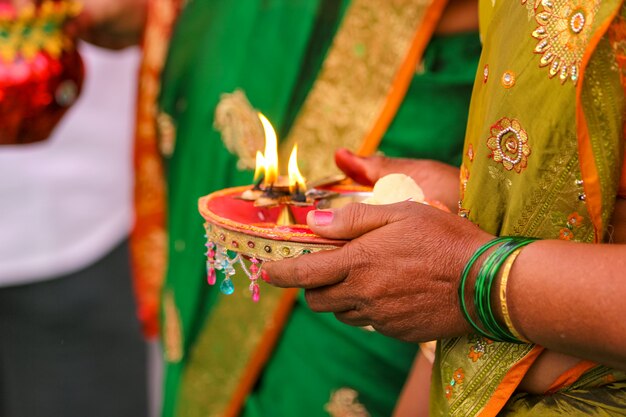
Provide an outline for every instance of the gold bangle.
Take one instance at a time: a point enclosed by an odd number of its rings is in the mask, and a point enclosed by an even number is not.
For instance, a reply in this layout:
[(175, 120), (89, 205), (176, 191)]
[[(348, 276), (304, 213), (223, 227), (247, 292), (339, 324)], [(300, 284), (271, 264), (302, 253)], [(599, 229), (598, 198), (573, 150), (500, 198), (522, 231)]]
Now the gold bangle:
[(507, 328), (513, 336), (521, 341), (528, 343), (531, 343), (517, 331), (512, 322), (509, 313), (507, 303), (507, 285), (512, 266), (521, 251), (521, 248), (513, 252), (506, 261), (503, 268), (500, 283), (500, 289), (499, 293), (501, 306), (501, 312)]

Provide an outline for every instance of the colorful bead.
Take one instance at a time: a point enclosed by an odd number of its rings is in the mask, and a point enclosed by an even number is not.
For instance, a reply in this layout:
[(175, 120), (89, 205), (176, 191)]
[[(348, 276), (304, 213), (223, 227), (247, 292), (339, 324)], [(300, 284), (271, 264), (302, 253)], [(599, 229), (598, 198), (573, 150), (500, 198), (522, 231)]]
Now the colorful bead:
[(252, 299), (254, 302), (258, 302), (260, 298), (260, 290), (259, 285), (255, 283), (252, 287)]
[(214, 268), (213, 267), (209, 267), (208, 269), (207, 267), (207, 283), (210, 285), (214, 285), (216, 282), (216, 272)]
[(231, 279), (227, 277), (222, 281), (222, 282), (220, 286), (220, 290), (223, 294), (228, 295), (230, 295), (234, 293), (234, 285)]

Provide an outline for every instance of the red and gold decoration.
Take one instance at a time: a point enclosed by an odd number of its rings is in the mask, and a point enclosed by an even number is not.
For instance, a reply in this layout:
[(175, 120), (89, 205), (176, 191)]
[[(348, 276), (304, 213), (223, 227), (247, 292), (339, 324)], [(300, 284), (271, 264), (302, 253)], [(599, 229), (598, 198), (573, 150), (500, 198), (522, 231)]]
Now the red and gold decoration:
[(294, 257), (323, 250), (331, 249), (344, 245), (344, 241), (324, 239), (313, 233), (306, 225), (306, 215), (311, 210), (363, 199), (369, 195), (368, 188), (355, 186), (321, 185), (314, 187), (301, 175), (297, 161), (297, 144), (293, 149), (289, 159), (287, 176), (280, 176), (276, 134), (270, 123), (263, 115), (259, 114), (265, 135), (265, 152), (257, 152), (255, 180), (259, 179), (255, 185), (224, 189), (199, 199), (199, 211), (206, 221), (205, 225), (207, 241), (207, 281), (211, 286), (216, 283), (218, 270), (225, 275), (219, 287), (222, 293), (231, 295), (234, 291), (233, 276), (238, 265), (250, 280), (249, 286), (254, 302), (259, 300), (260, 292), (258, 281), (262, 273), (263, 262)]
[(31, 5), (17, 11), (10, 5), (0, 3), (0, 112), (3, 116), (0, 122), (0, 144), (16, 144), (40, 141), (48, 138), (54, 128), (70, 106), (76, 101), (81, 89), (84, 73), (82, 61), (76, 49), (74, 40), (66, 33), (66, 23), (79, 14), (81, 8), (78, 2), (64, 0), (46, 0), (37, 7)]

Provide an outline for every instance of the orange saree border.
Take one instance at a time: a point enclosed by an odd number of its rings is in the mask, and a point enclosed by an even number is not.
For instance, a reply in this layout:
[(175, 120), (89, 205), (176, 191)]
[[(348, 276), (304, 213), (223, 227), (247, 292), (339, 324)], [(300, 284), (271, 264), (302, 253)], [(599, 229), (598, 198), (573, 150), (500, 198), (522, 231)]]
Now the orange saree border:
[(376, 122), (364, 140), (357, 152), (358, 155), (365, 156), (373, 154), (377, 149), (384, 135), (395, 116), (407, 92), (413, 78), (419, 60), (423, 54), (438, 24), (447, 4), (448, 0), (435, 0), (426, 12), (422, 24), (416, 33), (406, 57), (398, 71), (380, 114)]
[(587, 123), (582, 103), (582, 96), (585, 74), (585, 70), (598, 44), (607, 32), (620, 10), (620, 6), (616, 8), (599, 27), (592, 37), (583, 56), (579, 80), (576, 89), (576, 120), (578, 137), (579, 159), (583, 182), (583, 186), (585, 191), (588, 211), (594, 226), (594, 239), (596, 243), (601, 242), (602, 238), (603, 223), (602, 216), (602, 196), (600, 180), (598, 170), (595, 161)]
[(598, 365), (597, 363), (590, 361), (586, 360), (582, 360), (559, 376), (551, 385), (546, 392), (546, 394), (551, 394), (572, 384), (578, 380), (584, 373)]
[(493, 396), (489, 400), (478, 416), (485, 417), (497, 416), (516, 389), (519, 384), (528, 370), (539, 356), (545, 349), (540, 346), (535, 346), (524, 358), (513, 366), (506, 375), (504, 379), (500, 383), (496, 389)]

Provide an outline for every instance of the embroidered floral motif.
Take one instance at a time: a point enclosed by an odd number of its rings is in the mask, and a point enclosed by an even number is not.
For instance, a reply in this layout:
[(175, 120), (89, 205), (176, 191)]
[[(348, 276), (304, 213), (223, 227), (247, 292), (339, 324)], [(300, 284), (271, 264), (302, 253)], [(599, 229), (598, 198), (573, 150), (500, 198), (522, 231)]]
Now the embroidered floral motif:
[(566, 228), (562, 228), (559, 232), (559, 239), (568, 241), (572, 239), (573, 239), (574, 235), (572, 231), (570, 229)]
[(532, 152), (528, 143), (528, 135), (517, 120), (504, 117), (494, 124), (491, 128), (491, 135), (487, 140), (487, 145), (491, 152), (488, 156), (496, 162), (501, 163), (509, 171), (514, 169), (519, 174), (526, 168), (528, 157)]
[(358, 392), (348, 387), (343, 387), (331, 393), (330, 399), (324, 409), (329, 413), (331, 417), (369, 417), (370, 415), (364, 405), (358, 401)]
[(472, 336), (469, 341), (472, 345), (469, 350), (468, 356), (473, 362), (477, 362), (483, 355), (487, 353), (487, 347), (493, 343), (493, 341), (489, 339), (483, 337), (477, 336)]
[(158, 135), (158, 143), (161, 154), (166, 157), (171, 157), (174, 151), (176, 136), (176, 129), (173, 118), (165, 112), (160, 112), (156, 118)]
[(573, 227), (579, 227), (583, 224), (584, 218), (576, 212), (574, 212), (568, 216), (568, 225), (572, 226)]
[(448, 400), (452, 398), (455, 388), (462, 384), (465, 376), (464, 372), (462, 368), (458, 368), (458, 369), (454, 371), (451, 379), (445, 388), (445, 395)]
[(567, 219), (563, 225), (563, 218), (565, 217), (565, 213), (553, 213), (552, 218), (552, 222), (555, 226), (559, 228), (559, 239), (564, 240), (573, 240), (576, 236), (575, 230), (583, 226), (586, 219), (575, 211), (567, 216)]
[(471, 144), (469, 144), (467, 152), (467, 155), (471, 163), (472, 162), (473, 162), (475, 154), (474, 153), (473, 145)]
[(489, 71), (489, 64), (485, 65), (483, 72), (483, 83), (486, 83), (488, 81)]
[(448, 385), (446, 385), (445, 390), (445, 395), (448, 400), (450, 400), (454, 392), (454, 388), (452, 386)]
[[(535, 19), (539, 26), (531, 34), (538, 42), (533, 52), (542, 55), (538, 66), (543, 67), (549, 66), (549, 77), (553, 78), (558, 74), (562, 84), (571, 79), (575, 84), (579, 78), (580, 64), (591, 33), (591, 26), (601, 0), (529, 0), (534, 1), (533, 10)], [(526, 0), (522, 0), (522, 4), (529, 6)]]

